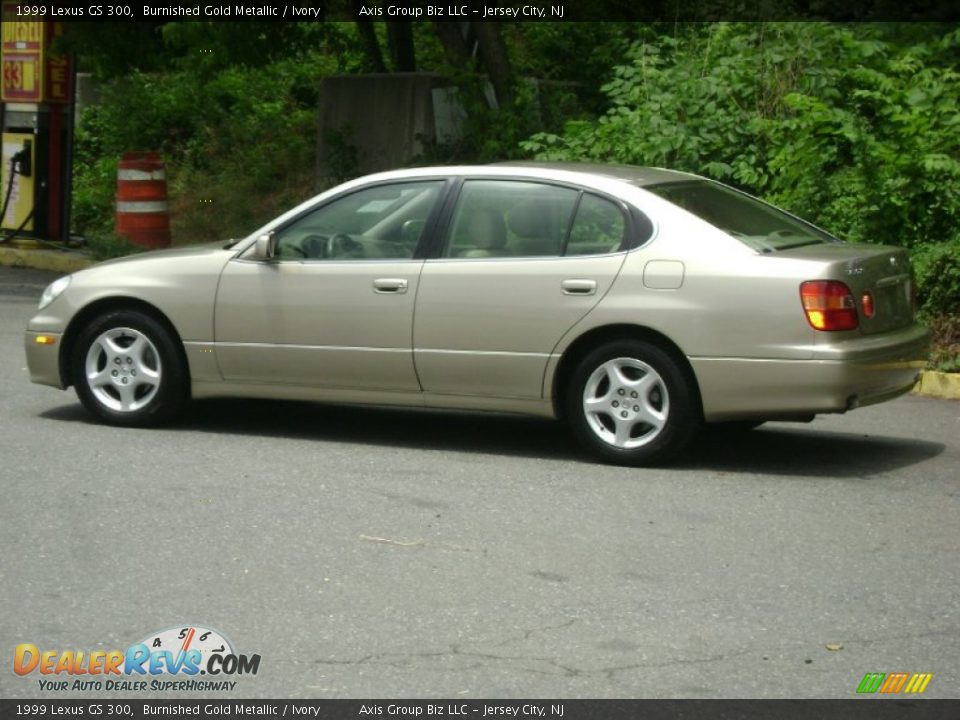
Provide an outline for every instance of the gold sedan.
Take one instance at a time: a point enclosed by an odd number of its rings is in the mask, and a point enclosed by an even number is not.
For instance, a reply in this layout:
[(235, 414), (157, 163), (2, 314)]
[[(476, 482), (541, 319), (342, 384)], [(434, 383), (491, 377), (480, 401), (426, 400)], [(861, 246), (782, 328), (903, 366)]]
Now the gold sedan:
[(237, 242), (147, 253), (101, 264), (56, 281), (44, 292), (38, 313), (29, 323), (25, 343), (32, 381), (61, 388), (74, 386), (83, 405), (105, 423), (140, 426), (170, 421), (190, 398), (233, 396), (518, 412), (565, 419), (582, 445), (603, 461), (635, 465), (661, 462), (681, 451), (703, 422), (751, 426), (770, 419), (803, 420), (893, 398), (910, 390), (927, 353), (929, 332), (914, 321), (913, 280), (907, 251), (893, 247), (848, 244), (792, 215), (719, 183), (677, 171), (623, 166), (521, 163), (478, 167), (436, 167), (393, 171), (354, 180), (311, 199)]

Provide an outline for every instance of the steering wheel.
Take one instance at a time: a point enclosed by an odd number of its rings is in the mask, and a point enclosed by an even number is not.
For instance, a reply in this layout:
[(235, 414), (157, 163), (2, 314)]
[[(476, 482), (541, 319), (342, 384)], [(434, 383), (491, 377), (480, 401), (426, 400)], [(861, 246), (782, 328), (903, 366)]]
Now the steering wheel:
[(348, 257), (356, 257), (361, 255), (362, 246), (345, 233), (337, 233), (330, 236), (326, 243), (324, 258)]
[(291, 248), (296, 250), (306, 259), (321, 259), (326, 257), (328, 238), (320, 235), (313, 234), (304, 237), (300, 244), (300, 248)]

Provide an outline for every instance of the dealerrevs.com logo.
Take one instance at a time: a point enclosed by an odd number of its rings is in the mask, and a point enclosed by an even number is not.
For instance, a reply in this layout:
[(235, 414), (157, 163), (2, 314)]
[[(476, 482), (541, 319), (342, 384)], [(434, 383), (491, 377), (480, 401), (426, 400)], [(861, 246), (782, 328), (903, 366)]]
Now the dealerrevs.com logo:
[(40, 690), (51, 691), (91, 690), (96, 691), (200, 691), (233, 690), (238, 682), (231, 677), (258, 674), (261, 658), (259, 654), (237, 654), (227, 639), (215, 630), (195, 625), (187, 625), (152, 633), (123, 650), (95, 651), (43, 649), (32, 643), (17, 644), (14, 655), (14, 673), (24, 677), (36, 675)]

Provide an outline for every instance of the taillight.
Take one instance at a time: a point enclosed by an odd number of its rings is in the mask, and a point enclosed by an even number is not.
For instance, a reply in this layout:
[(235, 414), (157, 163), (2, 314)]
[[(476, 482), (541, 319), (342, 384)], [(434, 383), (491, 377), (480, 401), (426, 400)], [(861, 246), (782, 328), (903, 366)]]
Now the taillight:
[(848, 286), (840, 281), (815, 280), (803, 282), (800, 287), (801, 302), (809, 323), (814, 329), (826, 331), (839, 331), (856, 329), (859, 323), (854, 298)]
[(864, 292), (861, 298), (861, 306), (864, 316), (868, 319), (873, 318), (875, 311), (873, 296), (870, 292)]

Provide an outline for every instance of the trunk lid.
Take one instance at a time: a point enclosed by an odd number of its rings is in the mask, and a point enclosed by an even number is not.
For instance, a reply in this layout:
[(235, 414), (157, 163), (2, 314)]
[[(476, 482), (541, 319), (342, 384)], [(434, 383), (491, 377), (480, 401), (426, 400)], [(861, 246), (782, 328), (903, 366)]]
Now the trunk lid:
[[(819, 279), (839, 280), (849, 287), (855, 299), (860, 322), (859, 326), (862, 334), (872, 334), (909, 326), (914, 320), (912, 271), (908, 250), (887, 246), (863, 244), (838, 243), (834, 244), (819, 244), (786, 249), (773, 254), (777, 257), (811, 261), (821, 261), (827, 264), (826, 272)], [(874, 314), (869, 318), (864, 311), (864, 293), (869, 293), (873, 300)]]

